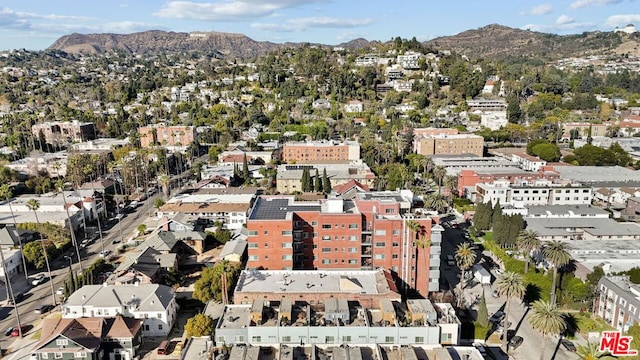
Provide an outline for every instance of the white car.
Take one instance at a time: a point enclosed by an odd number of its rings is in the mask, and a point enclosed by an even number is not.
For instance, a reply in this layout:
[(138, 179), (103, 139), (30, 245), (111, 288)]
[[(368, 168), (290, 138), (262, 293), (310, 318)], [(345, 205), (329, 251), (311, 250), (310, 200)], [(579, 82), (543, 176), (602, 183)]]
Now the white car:
[(32, 281), (32, 286), (36, 286), (42, 283), (46, 280), (46, 275), (43, 273), (39, 273), (41, 274), (37, 274)]
[(62, 287), (60, 287), (56, 290), (56, 294), (59, 295), (63, 295), (64, 293), (64, 287), (60, 286)]
[(107, 257), (111, 254), (111, 250), (103, 250), (105, 251), (101, 251), (99, 254), (100, 257)]

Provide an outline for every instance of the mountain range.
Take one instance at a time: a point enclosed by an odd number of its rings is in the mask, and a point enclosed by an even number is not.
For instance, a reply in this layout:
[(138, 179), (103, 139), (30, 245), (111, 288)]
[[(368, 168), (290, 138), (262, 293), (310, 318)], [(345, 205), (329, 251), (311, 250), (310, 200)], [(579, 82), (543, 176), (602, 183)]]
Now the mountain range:
[[(587, 32), (577, 35), (559, 35), (512, 28), (496, 24), (492, 24), (481, 28), (465, 31), (455, 35), (436, 38), (422, 43), (427, 47), (439, 50), (449, 50), (475, 58), (531, 57), (546, 60), (553, 60), (564, 57), (612, 53), (640, 55), (640, 34), (619, 34), (611, 32)], [(283, 47), (298, 47), (304, 43), (276, 43), (265, 41), (256, 41), (242, 34), (217, 32), (195, 32), (191, 33), (159, 31), (155, 30), (129, 34), (80, 34), (76, 33), (64, 36), (55, 41), (47, 50), (60, 50), (69, 53), (102, 53), (115, 50), (143, 54), (163, 52), (205, 52), (217, 57), (255, 57)], [(381, 42), (371, 42), (365, 39), (356, 39), (336, 46), (347, 48), (369, 48)]]

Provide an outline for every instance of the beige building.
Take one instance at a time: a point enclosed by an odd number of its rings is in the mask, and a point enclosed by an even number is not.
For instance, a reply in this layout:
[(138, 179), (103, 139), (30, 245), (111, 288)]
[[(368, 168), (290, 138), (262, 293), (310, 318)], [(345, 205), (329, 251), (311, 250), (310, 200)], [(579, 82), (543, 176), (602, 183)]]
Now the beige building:
[(85, 122), (75, 121), (65, 121), (67, 122), (53, 121), (34, 124), (31, 129), (36, 141), (38, 141), (41, 131), (47, 143), (59, 145), (71, 143), (76, 143), (85, 141), (95, 139), (95, 129), (93, 123)]
[(430, 135), (416, 136), (414, 140), (414, 150), (416, 153), (428, 156), (437, 155), (454, 155), (471, 154), (482, 158), (484, 150), (484, 138), (478, 135), (468, 134), (458, 134), (452, 135), (442, 134), (440, 135)]
[(175, 150), (184, 151), (192, 143), (196, 140), (196, 130), (194, 126), (167, 126), (163, 124), (153, 124), (155, 125), (146, 126), (139, 128), (141, 148), (148, 148), (155, 145), (162, 146), (170, 150), (177, 151)]
[(283, 145), (282, 152), (282, 160), (286, 163), (322, 164), (341, 163), (348, 163), (351, 161), (356, 161), (360, 159), (360, 145), (355, 141), (338, 142), (330, 140), (328, 141), (289, 142)]
[(309, 168), (312, 181), (315, 181), (315, 172), (317, 168), (320, 178), (325, 170), (332, 186), (341, 185), (353, 180), (370, 187), (374, 187), (375, 175), (367, 164), (361, 161), (354, 161), (347, 164), (333, 164), (329, 165), (325, 164), (291, 165), (285, 164), (279, 165), (277, 169), (277, 176), (276, 180), (278, 192), (285, 194), (302, 191), (302, 183), (301, 181), (304, 168)]
[(563, 139), (569, 139), (571, 135), (571, 131), (577, 129), (580, 138), (587, 138), (589, 134), (589, 128), (591, 128), (591, 137), (603, 137), (607, 136), (607, 125), (603, 124), (594, 124), (586, 122), (573, 122), (569, 123), (563, 123)]

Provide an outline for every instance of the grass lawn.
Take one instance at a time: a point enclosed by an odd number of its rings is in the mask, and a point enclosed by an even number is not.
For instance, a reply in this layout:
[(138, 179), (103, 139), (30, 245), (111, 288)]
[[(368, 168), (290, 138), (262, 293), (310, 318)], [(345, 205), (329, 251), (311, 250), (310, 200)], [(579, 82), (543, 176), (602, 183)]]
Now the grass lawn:
[(35, 340), (39, 340), (41, 336), (42, 330), (42, 328), (41, 328), (36, 331), (36, 332), (31, 335), (30, 339)]

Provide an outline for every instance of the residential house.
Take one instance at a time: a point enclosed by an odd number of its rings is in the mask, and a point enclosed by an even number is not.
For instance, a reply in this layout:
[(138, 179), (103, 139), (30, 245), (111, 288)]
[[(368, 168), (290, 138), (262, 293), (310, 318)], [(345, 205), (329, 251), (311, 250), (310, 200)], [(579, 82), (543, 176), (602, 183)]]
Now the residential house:
[(508, 124), (508, 120), (507, 115), (505, 110), (499, 111), (485, 111), (477, 110), (473, 113), (478, 113), (480, 116), (480, 126), (488, 128), (491, 130), (498, 130)]
[(632, 197), (627, 200), (626, 208), (622, 211), (622, 215), (625, 219), (633, 221), (640, 221), (640, 197)]
[(529, 155), (524, 152), (521, 152), (512, 154), (512, 161), (518, 164), (521, 169), (528, 171), (537, 172), (545, 166), (548, 165), (546, 161), (534, 156)]
[(635, 323), (640, 321), (640, 291), (640, 287), (636, 284), (630, 282), (628, 276), (603, 276), (600, 280), (597, 287), (598, 295), (595, 306), (597, 315), (604, 320), (609, 325), (620, 331), (626, 332)]
[(312, 106), (313, 109), (328, 110), (331, 108), (331, 104), (328, 99), (324, 99), (320, 98), (322, 99), (317, 99), (313, 101)]
[(141, 334), (142, 320), (124, 317), (117, 315), (111, 318), (94, 317), (80, 318), (46, 318), (42, 320), (42, 329), (39, 340), (32, 349), (32, 359), (37, 360), (60, 359), (64, 360), (79, 359), (101, 360), (106, 359), (112, 360), (117, 359), (127, 360), (134, 359), (142, 342)]
[(357, 100), (352, 100), (345, 104), (344, 107), (344, 112), (347, 113), (362, 113), (364, 109), (364, 106), (362, 102)]
[(177, 255), (174, 253), (163, 253), (151, 247), (144, 249), (137, 249), (124, 254), (124, 259), (107, 279), (106, 282), (113, 285), (132, 284), (149, 284), (158, 283), (169, 272), (178, 268)]
[(152, 284), (120, 285), (104, 285), (86, 285), (75, 291), (61, 306), (62, 317), (66, 319), (91, 317), (108, 318), (120, 315), (142, 320), (142, 336), (168, 336), (176, 320), (178, 307), (175, 299), (175, 295), (172, 288), (164, 285)]
[(239, 232), (234, 232), (232, 239), (225, 243), (219, 255), (220, 259), (236, 263), (242, 263), (246, 259), (247, 241), (247, 233), (246, 229), (243, 229)]

